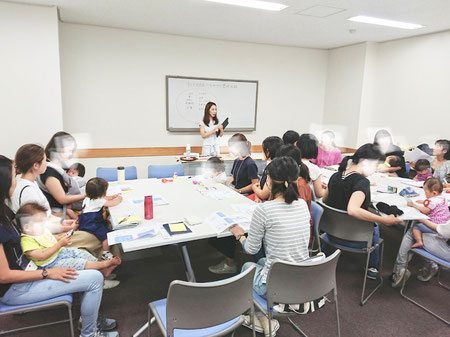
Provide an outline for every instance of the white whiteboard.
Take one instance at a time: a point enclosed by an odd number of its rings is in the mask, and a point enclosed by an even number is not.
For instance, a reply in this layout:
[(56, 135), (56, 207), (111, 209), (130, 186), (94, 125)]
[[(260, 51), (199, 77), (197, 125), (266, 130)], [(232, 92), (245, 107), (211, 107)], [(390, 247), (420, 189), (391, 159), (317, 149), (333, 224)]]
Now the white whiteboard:
[(205, 106), (207, 102), (211, 101), (217, 104), (218, 117), (220, 122), (223, 122), (228, 116), (229, 120), (229, 124), (226, 129), (228, 131), (252, 131), (256, 129), (257, 94), (258, 94), (258, 81), (229, 80), (172, 76), (166, 76), (166, 122), (168, 131), (198, 131), (199, 127), (199, 123), (203, 118)]

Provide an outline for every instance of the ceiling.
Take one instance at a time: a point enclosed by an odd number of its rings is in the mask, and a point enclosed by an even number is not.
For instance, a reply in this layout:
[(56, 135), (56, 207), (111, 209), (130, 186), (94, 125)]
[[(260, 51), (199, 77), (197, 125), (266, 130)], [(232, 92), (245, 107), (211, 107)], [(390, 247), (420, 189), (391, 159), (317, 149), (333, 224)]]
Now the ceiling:
[[(367, 41), (379, 42), (442, 31), (450, 29), (450, 0), (270, 0), (290, 6), (279, 12), (274, 12), (220, 4), (197, 0), (10, 0), (11, 2), (46, 5), (55, 5), (59, 8), (61, 22), (76, 23), (197, 37), (290, 46), (320, 48), (332, 48)], [(358, 15), (364, 15), (424, 25), (422, 29), (408, 30), (351, 22), (345, 19)], [(326, 17), (310, 16), (321, 15)]]

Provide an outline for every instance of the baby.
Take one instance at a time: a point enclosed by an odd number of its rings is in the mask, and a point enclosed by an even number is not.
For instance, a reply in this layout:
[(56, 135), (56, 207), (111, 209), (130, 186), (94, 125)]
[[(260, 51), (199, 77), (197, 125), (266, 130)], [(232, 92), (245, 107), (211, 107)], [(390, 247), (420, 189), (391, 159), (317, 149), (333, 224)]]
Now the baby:
[(413, 179), (413, 180), (420, 181), (425, 181), (429, 178), (433, 176), (431, 172), (431, 166), (429, 161), (425, 159), (418, 159), (414, 167), (417, 174)]
[(213, 181), (224, 184), (227, 180), (227, 177), (225, 171), (225, 166), (224, 161), (217, 157), (210, 157), (205, 164), (205, 175), (213, 180)]
[(48, 219), (46, 209), (37, 203), (29, 203), (22, 206), (18, 211), (16, 217), (22, 229), (21, 244), (22, 250), (29, 259), (35, 263), (38, 268), (43, 269), (59, 267), (73, 268), (77, 270), (92, 269), (99, 270), (107, 278), (115, 268), (121, 264), (121, 259), (117, 257), (107, 261), (99, 261), (93, 256), (86, 251), (76, 248), (72, 248), (66, 247), (71, 244), (71, 237), (73, 230), (68, 232), (58, 240), (53, 236), (47, 227), (46, 223)]
[(67, 172), (68, 175), (73, 178), (78, 185), (81, 190), (86, 184), (85, 180), (83, 179), (85, 175), (85, 167), (83, 164), (79, 163), (74, 163), (74, 164), (70, 166), (69, 170)]
[(385, 161), (384, 163), (379, 165), (378, 168), (378, 172), (388, 173), (391, 175), (398, 176), (395, 172), (401, 169), (401, 158), (397, 156), (393, 155), (389, 156), (387, 156)]
[[(431, 222), (438, 224), (444, 224), (450, 220), (450, 213), (447, 199), (442, 195), (443, 189), (443, 185), (438, 178), (428, 178), (424, 184), (424, 191), (427, 198), (425, 201), (418, 200), (416, 205), (413, 201), (408, 201), (407, 205), (417, 209), (422, 213), (428, 215)], [(411, 248), (418, 248), (423, 246), (422, 236), (422, 232), (431, 233), (437, 233), (422, 224), (415, 223), (412, 230), (413, 235), (416, 243), (411, 246)]]

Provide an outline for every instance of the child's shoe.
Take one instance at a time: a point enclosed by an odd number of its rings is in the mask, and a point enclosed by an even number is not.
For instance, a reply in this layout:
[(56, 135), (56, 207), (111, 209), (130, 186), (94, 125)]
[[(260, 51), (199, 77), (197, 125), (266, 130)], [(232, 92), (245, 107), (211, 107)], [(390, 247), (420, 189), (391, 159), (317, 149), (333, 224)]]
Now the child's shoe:
[(114, 258), (114, 255), (109, 251), (103, 251), (102, 256), (102, 260), (110, 260)]

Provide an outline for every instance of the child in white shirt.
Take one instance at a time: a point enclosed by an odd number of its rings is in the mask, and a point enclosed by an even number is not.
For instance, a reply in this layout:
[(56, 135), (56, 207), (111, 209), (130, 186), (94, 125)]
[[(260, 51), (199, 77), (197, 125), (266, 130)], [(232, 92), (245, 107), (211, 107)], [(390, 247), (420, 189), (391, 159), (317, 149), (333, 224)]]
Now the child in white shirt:
[(225, 166), (224, 161), (217, 157), (212, 157), (207, 160), (207, 161), (205, 165), (205, 175), (213, 180), (213, 181), (224, 184), (227, 180), (227, 177), (225, 171)]

